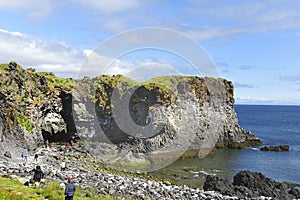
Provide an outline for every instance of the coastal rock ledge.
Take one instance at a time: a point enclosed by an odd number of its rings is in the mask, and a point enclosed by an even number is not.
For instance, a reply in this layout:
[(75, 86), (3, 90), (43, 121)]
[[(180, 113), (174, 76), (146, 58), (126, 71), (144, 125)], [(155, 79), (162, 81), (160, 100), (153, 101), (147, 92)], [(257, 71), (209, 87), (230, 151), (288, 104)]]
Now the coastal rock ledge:
[(281, 145), (277, 146), (266, 146), (260, 147), (260, 150), (263, 151), (274, 151), (278, 152), (285, 151), (289, 151), (289, 145)]
[(271, 199), (287, 199), (285, 200), (294, 199), (300, 199), (300, 191), (293, 187), (289, 189), (288, 184), (282, 183), (277, 182), (267, 177), (260, 173), (247, 171), (241, 171), (235, 175), (233, 179), (233, 183), (230, 183), (229, 180), (220, 177), (208, 175), (203, 187), (204, 191), (215, 191), (219, 192), (224, 195), (235, 196), (239, 198), (246, 199), (259, 199), (261, 196), (268, 197)]
[(33, 69), (24, 69), (15, 62), (0, 65), (0, 146), (1, 152), (9, 151), (14, 156), (19, 155), (21, 147), (33, 152), (38, 147), (45, 144), (55, 142), (77, 141), (81, 140), (92, 153), (98, 154), (103, 161), (107, 161), (106, 156), (109, 155), (119, 162), (146, 160), (155, 161), (154, 157), (161, 154), (179, 152), (177, 156), (205, 156), (214, 146), (225, 148), (243, 148), (261, 145), (261, 141), (254, 135), (246, 131), (239, 126), (237, 117), (234, 109), (233, 86), (232, 82), (219, 78), (215, 78), (188, 76), (175, 76), (159, 77), (140, 83), (120, 75), (112, 76), (101, 75), (95, 78), (86, 77), (81, 80), (65, 79), (56, 77), (53, 73), (37, 72)]

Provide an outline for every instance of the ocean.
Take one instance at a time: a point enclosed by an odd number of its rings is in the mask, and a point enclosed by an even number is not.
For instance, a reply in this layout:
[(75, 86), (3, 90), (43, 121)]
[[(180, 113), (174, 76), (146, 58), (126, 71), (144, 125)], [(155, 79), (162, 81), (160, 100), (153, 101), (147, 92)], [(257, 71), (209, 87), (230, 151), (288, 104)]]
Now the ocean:
[(261, 151), (256, 148), (241, 150), (236, 150), (226, 149), (218, 150), (216, 154), (202, 159), (195, 158), (179, 160), (167, 167), (159, 171), (160, 176), (174, 180), (178, 183), (197, 186), (202, 184), (206, 174), (215, 174), (227, 178), (231, 180), (236, 173), (242, 170), (249, 170), (255, 172), (260, 172), (273, 179), (280, 182), (285, 181), (300, 184), (300, 106), (261, 105), (235, 105), (235, 110), (237, 114), (240, 126), (253, 133), (261, 139), (265, 145), (282, 145), (286, 144), (290, 146), (290, 151), (286, 152), (271, 152)]
[[(262, 172), (264, 174), (278, 181), (285, 181), (297, 183), (300, 183), (300, 106), (283, 106), (275, 105), (277, 106), (269, 105), (236, 105), (235, 108), (239, 121), (240, 126), (254, 133), (263, 141), (264, 145), (276, 145), (287, 144), (291, 147), (289, 152), (273, 152), (251, 151), (241, 153), (241, 157), (237, 162), (241, 163), (245, 162), (250, 170)], [(242, 169), (247, 168), (244, 165)]]

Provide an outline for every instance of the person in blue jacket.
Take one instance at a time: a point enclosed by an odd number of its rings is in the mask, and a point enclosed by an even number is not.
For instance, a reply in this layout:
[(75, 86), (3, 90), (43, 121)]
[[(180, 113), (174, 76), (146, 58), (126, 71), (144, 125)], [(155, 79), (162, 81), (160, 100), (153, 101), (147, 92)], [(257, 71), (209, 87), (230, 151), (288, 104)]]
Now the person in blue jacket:
[(76, 188), (72, 179), (73, 178), (68, 178), (68, 184), (66, 185), (65, 192), (65, 200), (73, 200), (74, 194), (74, 193), (76, 190)]

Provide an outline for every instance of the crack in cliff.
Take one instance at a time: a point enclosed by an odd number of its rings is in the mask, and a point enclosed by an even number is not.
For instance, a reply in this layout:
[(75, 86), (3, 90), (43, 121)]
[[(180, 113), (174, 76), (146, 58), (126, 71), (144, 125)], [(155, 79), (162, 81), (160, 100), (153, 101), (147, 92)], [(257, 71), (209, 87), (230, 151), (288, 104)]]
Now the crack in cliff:
[[(54, 108), (56, 107), (49, 109), (49, 108), (44, 111), (44, 118), (49, 118), (48, 120), (42, 129), (41, 132), (44, 140), (50, 142), (64, 142), (69, 141), (76, 136), (76, 132), (77, 133), (73, 115), (72, 100), (72, 93), (61, 90), (59, 95), (58, 96), (61, 100), (62, 107), (59, 111), (59, 108)], [(57, 128), (56, 130), (54, 127), (55, 125)]]

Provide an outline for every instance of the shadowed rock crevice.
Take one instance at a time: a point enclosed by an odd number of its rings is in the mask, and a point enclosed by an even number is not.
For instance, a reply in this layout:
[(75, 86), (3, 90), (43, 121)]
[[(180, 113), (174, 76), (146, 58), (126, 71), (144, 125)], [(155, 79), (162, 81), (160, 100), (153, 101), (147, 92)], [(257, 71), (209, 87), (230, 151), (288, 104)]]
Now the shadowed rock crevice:
[(62, 107), (63, 107), (60, 113), (66, 124), (67, 134), (67, 135), (66, 139), (69, 140), (73, 137), (74, 137), (77, 131), (76, 132), (76, 128), (73, 115), (72, 101), (73, 97), (72, 98), (72, 93), (63, 91), (62, 90), (59, 96), (61, 98), (62, 102)]
[(70, 141), (72, 137), (73, 138), (75, 137), (76, 131), (77, 133), (73, 115), (72, 102), (72, 93), (61, 90), (57, 98), (59, 98), (60, 105), (54, 104), (52, 105), (54, 106), (50, 106), (46, 107), (49, 108), (43, 112), (44, 114), (41, 132), (44, 140), (50, 142), (63, 142)]
[(101, 90), (97, 90), (99, 96), (106, 96), (108, 100), (103, 108), (99, 99), (96, 103), (96, 111), (99, 124), (107, 137), (112, 143), (119, 144), (125, 142), (129, 144), (137, 144), (137, 141), (145, 142), (145, 139), (156, 137), (164, 133), (164, 123), (152, 124), (153, 120), (153, 113), (151, 109), (156, 106), (164, 105), (165, 106), (170, 105), (170, 97), (169, 93), (162, 93), (163, 89), (157, 86), (150, 89), (143, 86), (134, 87), (126, 89), (125, 93), (123, 95), (121, 89), (117, 88), (112, 88), (109, 86), (105, 86), (104, 89), (105, 95)]

